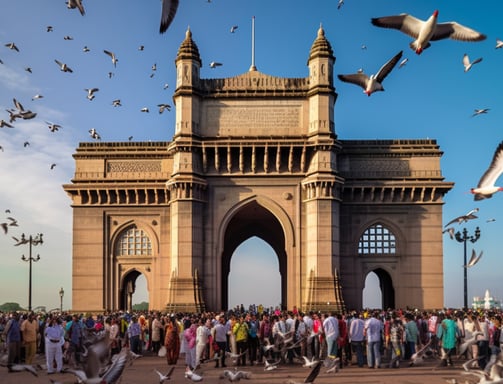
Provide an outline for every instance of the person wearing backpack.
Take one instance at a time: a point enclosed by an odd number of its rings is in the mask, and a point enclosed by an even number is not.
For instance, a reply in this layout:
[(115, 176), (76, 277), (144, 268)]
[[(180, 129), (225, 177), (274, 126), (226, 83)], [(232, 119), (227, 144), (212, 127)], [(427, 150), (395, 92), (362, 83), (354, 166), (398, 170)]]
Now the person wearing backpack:
[(9, 372), (13, 372), (11, 369), (12, 365), (20, 363), (21, 355), (21, 346), (22, 342), (19, 318), (19, 314), (17, 312), (13, 312), (11, 318), (8, 322), (3, 332), (5, 338), (8, 346), (8, 354), (7, 365)]

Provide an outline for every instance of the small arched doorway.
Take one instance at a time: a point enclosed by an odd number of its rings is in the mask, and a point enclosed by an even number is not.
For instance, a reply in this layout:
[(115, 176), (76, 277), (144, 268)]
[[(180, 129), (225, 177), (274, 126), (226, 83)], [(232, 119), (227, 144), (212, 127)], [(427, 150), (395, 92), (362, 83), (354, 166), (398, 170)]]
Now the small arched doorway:
[(381, 268), (376, 268), (368, 273), (366, 277), (363, 293), (363, 307), (376, 308), (384, 309), (395, 308), (395, 293), (391, 277), (388, 272)]
[[(282, 227), (279, 221), (272, 213), (254, 200), (239, 209), (228, 222), (224, 237), (224, 248), (222, 258), (222, 280), (221, 301), (223, 309), (229, 309), (229, 278), (231, 259), (237, 248), (248, 239), (256, 237), (267, 243), (272, 249), (278, 258), (281, 293), (281, 305), (286, 307), (287, 299), (287, 278), (286, 274), (287, 268), (287, 257), (285, 249), (285, 235)], [(251, 255), (249, 260), (252, 264), (261, 262)], [(252, 276), (251, 279), (255, 279), (258, 285), (261, 279)]]
[[(140, 272), (136, 270), (132, 270), (123, 277), (120, 292), (120, 305), (118, 309), (131, 312), (133, 308), (133, 304), (137, 304), (137, 300), (142, 300), (142, 302), (144, 297), (148, 303), (148, 289), (145, 293), (146, 285), (146, 280), (144, 275)], [(138, 282), (141, 284), (137, 287)], [(133, 299), (137, 299), (134, 303)]]

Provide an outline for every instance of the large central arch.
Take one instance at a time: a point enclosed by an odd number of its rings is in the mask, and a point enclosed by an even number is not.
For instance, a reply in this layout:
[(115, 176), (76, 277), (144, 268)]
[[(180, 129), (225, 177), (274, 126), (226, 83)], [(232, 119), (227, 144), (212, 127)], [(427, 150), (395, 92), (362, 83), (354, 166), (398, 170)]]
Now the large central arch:
[(263, 206), (257, 200), (253, 199), (236, 208), (225, 225), (223, 236), (223, 247), (221, 263), (221, 295), (220, 299), (224, 308), (228, 308), (228, 279), (230, 271), (230, 264), (232, 256), (239, 245), (250, 238), (255, 236), (267, 242), (273, 249), (278, 258), (279, 266), (279, 270), (281, 277), (281, 303), (284, 305), (287, 301), (287, 255), (285, 249), (285, 234), (282, 225), (274, 214)]

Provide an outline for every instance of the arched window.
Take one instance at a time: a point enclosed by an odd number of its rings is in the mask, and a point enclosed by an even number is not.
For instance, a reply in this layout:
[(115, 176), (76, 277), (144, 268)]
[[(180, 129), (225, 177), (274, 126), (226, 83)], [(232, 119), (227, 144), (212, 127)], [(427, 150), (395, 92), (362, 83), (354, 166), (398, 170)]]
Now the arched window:
[(367, 229), (363, 234), (359, 240), (358, 250), (358, 254), (396, 254), (396, 242), (394, 234), (388, 229), (381, 224), (375, 224)]
[(116, 256), (148, 256), (152, 254), (152, 245), (150, 240), (146, 233), (141, 229), (139, 229), (133, 226), (124, 230), (118, 238), (116, 246)]

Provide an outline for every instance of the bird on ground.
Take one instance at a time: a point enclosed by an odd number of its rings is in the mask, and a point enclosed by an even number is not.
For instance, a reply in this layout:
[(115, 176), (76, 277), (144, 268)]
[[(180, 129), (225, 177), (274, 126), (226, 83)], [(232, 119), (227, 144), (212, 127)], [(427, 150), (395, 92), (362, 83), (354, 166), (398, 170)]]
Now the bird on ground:
[(57, 164), (53, 163), (50, 165), (50, 169), (52, 170), (57, 166), (55, 165)]
[(161, 34), (166, 32), (168, 28), (172, 22), (176, 14), (179, 3), (179, 0), (162, 0), (161, 18), (159, 31)]
[(340, 363), (340, 359), (339, 357), (335, 357), (327, 356), (327, 357), (323, 362), (324, 367), (326, 367), (327, 368), (326, 373), (333, 373), (331, 372), (337, 373), (339, 369)]
[(6, 127), (9, 128), (14, 128), (13, 126), (2, 119), (0, 119), (0, 128)]
[(319, 360), (318, 364), (313, 367), (308, 375), (304, 380), (303, 382), (299, 382), (294, 380), (288, 380), (284, 383), (286, 384), (313, 384), (318, 375), (321, 369), (323, 362)]
[(301, 366), (304, 367), (311, 368), (317, 364), (318, 360), (316, 360), (314, 356), (310, 359), (305, 356), (302, 356), (304, 361), (303, 365)]
[(483, 114), (487, 114), (490, 109), (488, 108), (485, 108), (481, 109), (475, 109), (473, 115), (472, 113), (472, 117), (477, 116)]
[(216, 68), (218, 66), (222, 66), (223, 64), (221, 63), (212, 61), (209, 65), (211, 69), (212, 68)]
[(63, 63), (55, 59), (55, 61), (58, 65), (59, 66), (61, 71), (65, 72), (69, 72), (71, 73), (74, 71), (65, 63)]
[(86, 97), (86, 98), (91, 101), (95, 98), (95, 94), (94, 93), (99, 91), (99, 89), (97, 88), (91, 88), (87, 89), (83, 89), (88, 93)]
[(67, 41), (72, 40), (73, 40), (73, 37), (68, 35), (66, 35), (65, 37), (64, 35), (64, 40), (69, 40)]
[(472, 254), (470, 258), (470, 259), (466, 265), (464, 265), (465, 268), (469, 268), (473, 266), (479, 261), (483, 254), (483, 251), (480, 252), (478, 256), (476, 252), (473, 248), (472, 250)]
[(37, 94), (33, 96), (31, 100), (33, 101), (39, 99), (43, 98), (44, 96), (40, 94)]
[(199, 382), (203, 380), (203, 377), (195, 372), (195, 370), (190, 370), (188, 367), (185, 372), (185, 377), (189, 379), (194, 382)]
[(270, 371), (278, 368), (278, 364), (280, 363), (280, 360), (274, 361), (272, 362), (266, 359), (265, 355), (263, 358), (264, 364), (264, 371)]
[(88, 131), (91, 137), (92, 138), (96, 140), (100, 140), (101, 138), (99, 134), (98, 133), (95, 128), (92, 128)]
[(476, 219), (479, 217), (475, 215), (479, 210), (479, 208), (474, 208), (464, 215), (459, 216), (453, 219), (447, 223), (444, 227), (444, 228), (454, 223), (463, 224), (461, 223), (466, 222), (469, 220)]
[(238, 28), (238, 26), (237, 25), (233, 25), (230, 30), (231, 33), (234, 33)]
[(476, 188), (472, 188), (470, 191), (474, 196), (475, 201), (481, 200), (487, 198), (491, 198), (495, 193), (499, 191), (503, 191), (503, 187), (496, 186), (495, 183), (503, 171), (503, 141), (498, 146), (493, 156), (493, 158), (489, 167), (484, 173), (479, 182)]
[(164, 374), (159, 371), (156, 369), (153, 370), (158, 374), (159, 378), (159, 384), (162, 384), (164, 381), (169, 380), (171, 379), (171, 375), (175, 367), (173, 365), (168, 372), (169, 373)]
[(148, 107), (142, 107), (140, 111), (145, 113), (149, 113), (149, 111)]
[(346, 74), (339, 74), (338, 78), (342, 81), (355, 84), (363, 88), (363, 92), (369, 96), (373, 93), (377, 91), (384, 91), (382, 83), (396, 65), (402, 56), (403, 52), (404, 51), (400, 51), (380, 68), (377, 74), (369, 76), (364, 73)]
[(250, 379), (251, 377), (251, 372), (247, 371), (241, 371), (236, 369), (234, 370), (224, 370), (222, 374), (220, 375), (220, 379), (225, 379), (225, 378), (230, 382), (237, 382), (241, 380), (242, 379)]
[(46, 31), (48, 32), (52, 32), (53, 30), (53, 26), (49, 25), (46, 27)]
[(397, 68), (403, 68), (401, 67), (405, 66), (409, 59), (408, 58), (404, 58), (399, 64), (399, 67)]
[(159, 107), (159, 114), (161, 114), (166, 110), (170, 111), (171, 110), (171, 106), (168, 104), (161, 103), (161, 104), (156, 105)]
[(86, 46), (83, 47), (83, 52), (87, 53), (88, 52), (91, 50)]
[(48, 127), (51, 132), (55, 132), (62, 128), (61, 125), (45, 121), (45, 122), (48, 126)]
[(112, 101), (112, 105), (115, 107), (122, 106), (121, 101), (120, 99), (116, 99)]
[(463, 57), (462, 61), (464, 68), (464, 72), (468, 72), (472, 67), (474, 65), (481, 62), (483, 59), (482, 57), (478, 58), (471, 62), (470, 61), (469, 56), (465, 53)]
[(496, 44), (495, 49), (499, 49), (503, 47), (503, 42), (502, 40), (497, 38), (496, 40)]
[(337, 10), (338, 9), (339, 11), (344, 4), (344, 0), (338, 0)]
[(371, 19), (371, 23), (376, 26), (386, 28), (396, 29), (416, 39), (410, 43), (410, 48), (416, 52), (416, 54), (420, 54), (431, 45), (430, 41), (434, 41), (448, 38), (463, 41), (481, 41), (486, 39), (486, 35), (455, 22), (437, 23), (439, 11), (435, 10), (431, 16), (425, 21), (408, 14), (404, 13), (397, 15), (374, 18)]
[(9, 372), (21, 372), (26, 371), (32, 374), (33, 375), (38, 377), (38, 374), (36, 369), (33, 365), (29, 364), (14, 364), (9, 367)]
[(69, 9), (73, 9), (77, 8), (80, 12), (83, 17), (85, 15), (85, 11), (83, 6), (82, 4), (82, 0), (68, 0), (67, 3), (67, 8)]
[(451, 240), (454, 239), (454, 233), (455, 231), (454, 227), (449, 227), (445, 229), (441, 232), (444, 233), (448, 232), (446, 233), (448, 233)]
[(18, 52), (19, 52), (19, 49), (14, 42), (9, 42), (11, 43), (6, 43), (5, 46), (12, 50), (14, 50)]
[(112, 62), (114, 66), (115, 68), (116, 66), (116, 65), (118, 61), (118, 60), (116, 56), (113, 52), (106, 50), (104, 50), (104, 53), (111, 57)]

